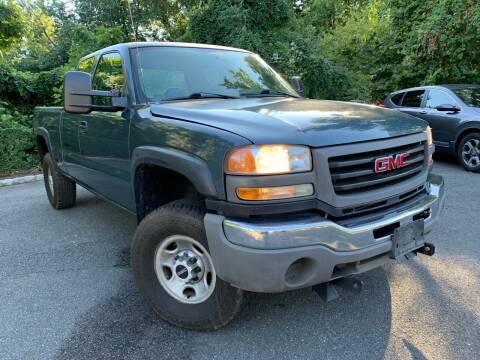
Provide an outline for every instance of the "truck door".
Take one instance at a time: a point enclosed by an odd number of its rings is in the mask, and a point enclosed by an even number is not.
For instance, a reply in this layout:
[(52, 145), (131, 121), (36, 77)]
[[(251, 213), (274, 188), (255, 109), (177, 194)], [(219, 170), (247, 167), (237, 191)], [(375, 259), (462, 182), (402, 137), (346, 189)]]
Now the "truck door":
[[(80, 122), (86, 115), (70, 113), (62, 111), (63, 115), (61, 121), (61, 137), (64, 165), (67, 173), (77, 179), (81, 176), (80, 159), (79, 134), (79, 126)], [(96, 57), (92, 56), (81, 60), (77, 67), (78, 71), (86, 72), (91, 74), (94, 68)]]
[[(93, 190), (127, 208), (134, 209), (134, 199), (130, 183), (129, 129), (131, 112), (128, 110), (114, 112), (102, 111), (93, 111), (89, 114), (82, 115), (79, 124), (79, 137), (81, 173), (78, 179)], [(126, 78), (122, 58), (119, 52), (110, 52), (102, 55), (99, 59), (93, 77), (93, 90), (117, 90), (126, 96)], [(111, 98), (94, 96), (92, 100), (93, 105), (111, 106)]]

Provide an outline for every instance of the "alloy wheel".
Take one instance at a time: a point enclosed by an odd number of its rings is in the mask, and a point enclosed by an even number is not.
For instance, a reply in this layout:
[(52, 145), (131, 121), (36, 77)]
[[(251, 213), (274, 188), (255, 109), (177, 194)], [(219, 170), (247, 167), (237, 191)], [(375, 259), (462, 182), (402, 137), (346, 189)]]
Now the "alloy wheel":
[(463, 145), (462, 152), (462, 158), (465, 164), (473, 168), (478, 167), (480, 164), (480, 140), (478, 139), (470, 139)]

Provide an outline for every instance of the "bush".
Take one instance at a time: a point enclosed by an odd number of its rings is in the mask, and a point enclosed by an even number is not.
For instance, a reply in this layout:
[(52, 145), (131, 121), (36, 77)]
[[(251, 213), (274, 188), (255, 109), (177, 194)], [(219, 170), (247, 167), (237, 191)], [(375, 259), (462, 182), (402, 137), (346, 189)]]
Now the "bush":
[(23, 115), (13, 110), (5, 103), (0, 103), (0, 176), (7, 175), (15, 171), (30, 168), (38, 164), (38, 159), (34, 151), (34, 140), (33, 131), (31, 125), (32, 120), (31, 115)]
[(34, 106), (55, 103), (54, 94), (52, 89), (56, 87), (61, 87), (64, 73), (67, 68), (61, 67), (48, 71), (44, 71), (35, 73), (26, 71), (20, 71), (10, 64), (0, 58), (0, 99), (7, 101), (11, 104), (19, 108), (31, 110)]

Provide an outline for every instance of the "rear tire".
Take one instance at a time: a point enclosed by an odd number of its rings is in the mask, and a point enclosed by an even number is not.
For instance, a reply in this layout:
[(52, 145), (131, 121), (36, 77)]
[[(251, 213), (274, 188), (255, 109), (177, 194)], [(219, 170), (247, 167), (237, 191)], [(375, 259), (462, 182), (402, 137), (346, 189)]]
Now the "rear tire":
[(476, 172), (476, 173), (480, 172), (480, 133), (472, 133), (465, 136), (461, 141), (458, 148), (457, 156), (459, 161), (464, 168), (469, 171)]
[(44, 182), (47, 194), (47, 196), (52, 207), (56, 209), (64, 209), (72, 207), (75, 205), (76, 197), (76, 183), (72, 180), (61, 174), (49, 153), (46, 153), (43, 159), (43, 170)]
[[(132, 245), (132, 266), (136, 284), (148, 304), (163, 320), (180, 327), (196, 330), (216, 330), (228, 324), (239, 311), (244, 291), (233, 287), (216, 276), (210, 256), (203, 221), (205, 212), (198, 201), (183, 199), (167, 204), (150, 213), (140, 224), (135, 233)], [(184, 268), (193, 262), (194, 265), (188, 271)], [(198, 264), (198, 277), (194, 270)]]

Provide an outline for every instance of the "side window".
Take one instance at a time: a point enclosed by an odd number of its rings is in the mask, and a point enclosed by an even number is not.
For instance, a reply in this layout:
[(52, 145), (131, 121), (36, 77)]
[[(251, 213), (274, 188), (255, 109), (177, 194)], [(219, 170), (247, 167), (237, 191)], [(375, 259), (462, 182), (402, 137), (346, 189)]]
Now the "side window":
[(92, 73), (93, 68), (95, 60), (95, 57), (93, 56), (83, 60), (78, 64), (77, 69), (79, 71), (90, 73)]
[(445, 92), (440, 90), (432, 89), (433, 90), (429, 90), (427, 97), (426, 103), (426, 107), (429, 108), (434, 109), (438, 106), (447, 104), (452, 105), (457, 105), (453, 98)]
[(391, 100), (394, 104), (399, 106), (403, 97), (404, 93), (400, 93), (393, 95), (391, 98)]
[(407, 92), (402, 102), (402, 106), (405, 107), (420, 107), (422, 102), (423, 97), (426, 91), (422, 90), (416, 90), (418, 91), (413, 91)]
[[(96, 90), (108, 91), (115, 90), (124, 93), (125, 80), (122, 59), (119, 53), (109, 53), (102, 55), (98, 63), (93, 80), (93, 89)], [(107, 97), (93, 96), (93, 104), (98, 105), (111, 106), (111, 98)]]
[(113, 90), (122, 91), (124, 87), (125, 80), (121, 55), (117, 53), (109, 53), (102, 56), (97, 66), (95, 74), (93, 81), (93, 90)]

